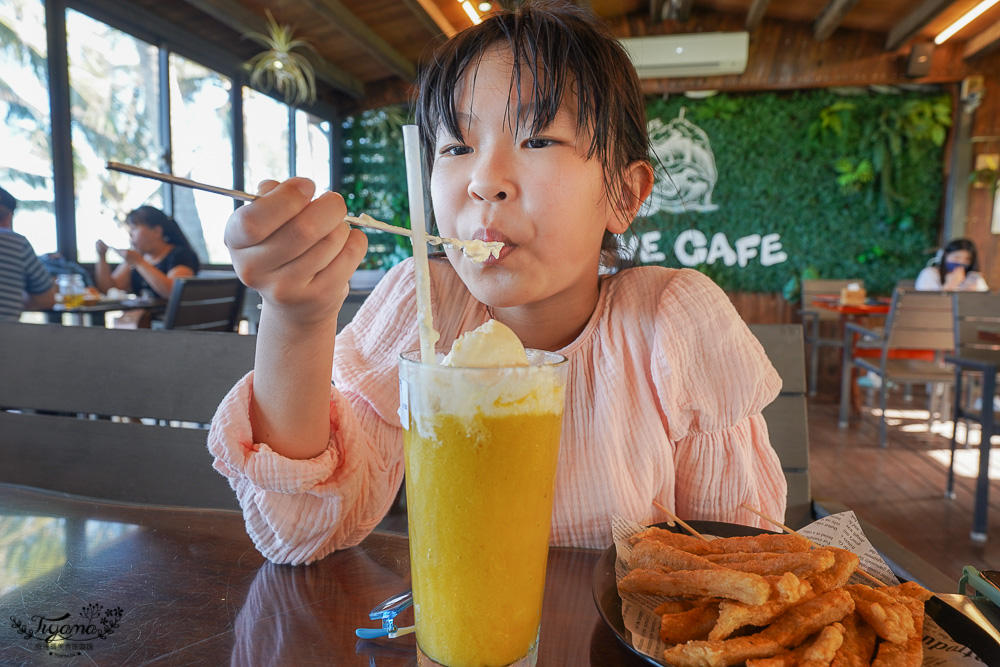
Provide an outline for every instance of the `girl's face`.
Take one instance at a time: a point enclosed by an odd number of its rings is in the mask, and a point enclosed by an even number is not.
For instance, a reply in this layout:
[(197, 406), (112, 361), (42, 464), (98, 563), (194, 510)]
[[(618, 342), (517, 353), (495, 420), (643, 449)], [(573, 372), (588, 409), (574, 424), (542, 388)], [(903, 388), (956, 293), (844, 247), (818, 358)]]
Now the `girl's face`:
[(163, 238), (162, 229), (158, 227), (152, 227), (136, 223), (129, 223), (129, 234), (132, 247), (137, 251), (143, 253), (154, 252), (163, 242)]
[(966, 250), (956, 250), (951, 252), (950, 252), (945, 256), (944, 260), (946, 264), (962, 265), (967, 266), (971, 265), (972, 259), (972, 253)]
[[(584, 159), (589, 137), (577, 130), (573, 100), (568, 101), (554, 122), (537, 136), (529, 134), (532, 118), (522, 118), (517, 136), (513, 132), (518, 95), (511, 85), (510, 55), (506, 50), (491, 49), (460, 84), (457, 108), (464, 138), (451, 137), (443, 126), (438, 132), (430, 188), (436, 219), (443, 236), (505, 242), (500, 257), (480, 264), (467, 260), (459, 251), (447, 250), (449, 259), (476, 299), (497, 308), (540, 306), (555, 315), (567, 304), (596, 304), (601, 241), (606, 228), (620, 234), (627, 225), (620, 222), (606, 196), (602, 166), (598, 159)], [(531, 90), (531, 80), (521, 81), (522, 90)]]

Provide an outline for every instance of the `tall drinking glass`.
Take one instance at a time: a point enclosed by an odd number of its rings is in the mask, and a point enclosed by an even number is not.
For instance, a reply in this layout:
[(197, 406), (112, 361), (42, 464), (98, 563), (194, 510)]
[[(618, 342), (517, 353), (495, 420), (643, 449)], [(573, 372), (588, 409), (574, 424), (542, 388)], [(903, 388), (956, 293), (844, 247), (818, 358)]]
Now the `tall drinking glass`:
[(419, 664), (453, 667), (492, 667), (534, 665), (536, 661), (556, 468), (561, 430), (567, 364), (564, 356), (528, 349), (529, 366), (477, 368), (443, 366), (419, 363), (419, 352), (405, 353), (400, 360), (401, 405), (400, 414), (404, 428), (406, 486), (411, 565)]

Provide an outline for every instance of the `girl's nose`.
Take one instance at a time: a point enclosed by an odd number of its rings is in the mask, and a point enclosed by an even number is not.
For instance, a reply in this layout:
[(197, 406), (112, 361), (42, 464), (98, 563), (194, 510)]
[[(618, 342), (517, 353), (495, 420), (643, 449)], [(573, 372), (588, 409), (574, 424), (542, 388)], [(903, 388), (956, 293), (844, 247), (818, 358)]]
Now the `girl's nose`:
[(478, 159), (470, 178), (468, 192), (473, 199), (492, 203), (504, 201), (516, 195), (517, 190), (514, 181), (511, 177), (511, 162), (509, 158), (498, 151), (480, 150), (477, 155)]

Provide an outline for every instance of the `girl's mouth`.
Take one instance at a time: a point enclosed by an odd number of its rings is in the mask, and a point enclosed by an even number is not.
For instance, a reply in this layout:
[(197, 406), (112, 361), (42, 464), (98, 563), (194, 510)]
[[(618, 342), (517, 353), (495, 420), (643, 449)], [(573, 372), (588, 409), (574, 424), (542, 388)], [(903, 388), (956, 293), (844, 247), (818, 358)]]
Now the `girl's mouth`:
[(498, 257), (490, 257), (481, 264), (484, 266), (494, 266), (500, 263), (516, 246), (511, 243), (509, 237), (495, 229), (487, 228), (479, 228), (472, 236), (472, 238), (486, 242), (501, 242), (504, 244), (499, 253)]

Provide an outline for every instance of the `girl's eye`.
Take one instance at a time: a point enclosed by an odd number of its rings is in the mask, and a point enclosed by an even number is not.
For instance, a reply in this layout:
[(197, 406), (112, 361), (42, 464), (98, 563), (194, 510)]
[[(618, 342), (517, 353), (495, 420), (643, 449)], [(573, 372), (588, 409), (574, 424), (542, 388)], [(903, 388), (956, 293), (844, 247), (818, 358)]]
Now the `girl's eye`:
[(525, 148), (535, 149), (544, 148), (556, 144), (555, 140), (542, 138), (529, 138), (524, 143)]
[(465, 155), (472, 152), (472, 150), (469, 146), (461, 145), (450, 145), (442, 148), (439, 152), (440, 155), (447, 155), (456, 156)]

